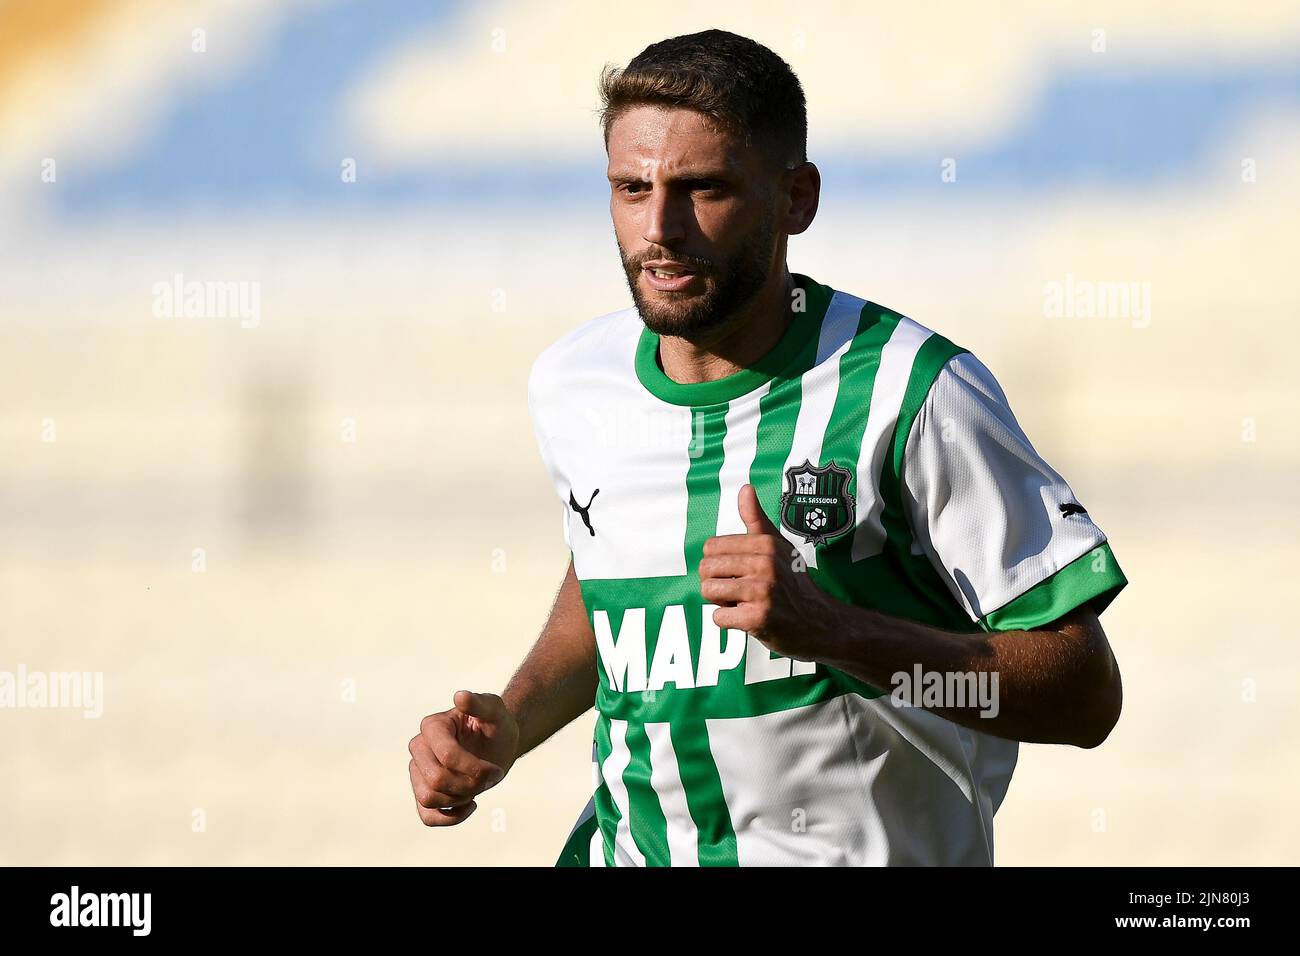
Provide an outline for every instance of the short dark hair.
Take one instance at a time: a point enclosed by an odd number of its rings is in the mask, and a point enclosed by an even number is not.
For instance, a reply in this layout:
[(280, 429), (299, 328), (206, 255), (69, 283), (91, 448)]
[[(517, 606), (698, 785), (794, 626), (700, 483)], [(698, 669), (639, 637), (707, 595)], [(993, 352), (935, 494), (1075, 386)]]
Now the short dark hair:
[(770, 49), (750, 39), (724, 30), (714, 29), (655, 42), (631, 60), (623, 70), (608, 64), (602, 72), (600, 90), (603, 106), (600, 114), (606, 148), (613, 122), (627, 109), (644, 104), (686, 108), (699, 112), (724, 129), (742, 137), (747, 144), (764, 150), (778, 163), (787, 167), (807, 160), (807, 122), (805, 96), (801, 84), (789, 65)]

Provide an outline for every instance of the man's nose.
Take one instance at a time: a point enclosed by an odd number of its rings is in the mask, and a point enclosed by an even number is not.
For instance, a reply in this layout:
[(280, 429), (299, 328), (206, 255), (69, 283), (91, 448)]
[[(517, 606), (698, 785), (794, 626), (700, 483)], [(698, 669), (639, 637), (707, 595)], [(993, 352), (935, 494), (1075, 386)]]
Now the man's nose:
[(662, 187), (655, 187), (643, 208), (645, 212), (642, 228), (642, 237), (647, 243), (669, 246), (685, 237), (685, 215), (680, 197), (674, 196), (673, 191)]

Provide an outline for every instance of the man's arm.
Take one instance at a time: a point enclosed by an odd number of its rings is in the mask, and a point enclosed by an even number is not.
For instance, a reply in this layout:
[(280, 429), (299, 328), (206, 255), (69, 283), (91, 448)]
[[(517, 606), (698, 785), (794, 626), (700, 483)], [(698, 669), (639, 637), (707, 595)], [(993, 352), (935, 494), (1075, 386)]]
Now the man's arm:
[(1117, 664), (1094, 612), (1085, 606), (1042, 628), (986, 634), (959, 634), (847, 604), (821, 591), (805, 572), (792, 569), (789, 545), (761, 509), (752, 485), (744, 486), (738, 505), (748, 533), (715, 537), (706, 542), (700, 569), (702, 597), (719, 606), (713, 615), (716, 625), (748, 631), (774, 652), (797, 659), (822, 661), (888, 693), (898, 673), (911, 675), (918, 664), (924, 673), (998, 673), (998, 715), (983, 718), (978, 708), (928, 708), (961, 725), (1011, 739), (1095, 747), (1104, 740), (1118, 719), (1121, 703), (1121, 684)]
[(589, 623), (578, 580), (571, 562), (542, 633), (511, 679), (502, 695), (506, 708), (518, 722), (520, 734), (516, 757), (523, 756), (593, 707), (598, 684), (595, 637)]
[(577, 577), (571, 563), (543, 631), (502, 695), (457, 691), (452, 709), (423, 718), (419, 734), (410, 741), (410, 778), (420, 818), (427, 826), (452, 826), (464, 821), (476, 809), (475, 796), (500, 782), (520, 756), (536, 747), (593, 706), (598, 682), (595, 666), (595, 638), (588, 621)]
[(925, 672), (996, 675), (996, 713), (986, 718), (973, 700), (964, 707), (928, 707), (957, 724), (1006, 738), (1036, 743), (1066, 743), (1091, 749), (1104, 741), (1119, 718), (1123, 694), (1118, 667), (1097, 615), (1086, 605), (1042, 628), (985, 634), (953, 633), (828, 599), (829, 606), (818, 622), (819, 641), (815, 658), (885, 691), (895, 686), (894, 674), (911, 674), (917, 664)]

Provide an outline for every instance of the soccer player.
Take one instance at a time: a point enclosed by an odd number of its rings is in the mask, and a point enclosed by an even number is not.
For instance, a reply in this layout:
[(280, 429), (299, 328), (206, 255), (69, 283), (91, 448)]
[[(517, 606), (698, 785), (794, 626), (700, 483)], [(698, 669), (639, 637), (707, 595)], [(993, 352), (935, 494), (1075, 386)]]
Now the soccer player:
[(992, 374), (975, 356), (906, 316), (786, 269), (787, 239), (808, 229), (818, 208), (820, 179), (807, 157), (804, 92), (787, 64), (767, 48), (735, 34), (714, 30), (655, 43), (601, 80), (612, 220), (635, 307), (589, 321), (548, 348), (532, 367), (528, 399), (542, 456), (563, 507), (571, 563), (542, 634), (502, 694), (457, 692), (452, 709), (426, 717), (411, 744), (410, 776), (421, 819), (429, 826), (458, 825), (518, 759), (595, 705), (593, 796), (560, 854), (559, 865), (993, 864), (993, 815), (1007, 791), (1020, 740), (1095, 747), (1107, 737), (1121, 710), (1121, 677), (1097, 616), (1127, 582), (1103, 535), (1064, 479), (1035, 452)]

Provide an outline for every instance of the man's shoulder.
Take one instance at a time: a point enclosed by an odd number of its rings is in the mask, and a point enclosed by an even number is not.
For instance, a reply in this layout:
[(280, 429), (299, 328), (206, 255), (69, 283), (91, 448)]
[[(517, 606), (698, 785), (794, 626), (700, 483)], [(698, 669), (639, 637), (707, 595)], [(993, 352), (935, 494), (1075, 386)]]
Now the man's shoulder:
[[(827, 319), (822, 326), (823, 337), (834, 332), (834, 325), (842, 326), (842, 335), (850, 336), (865, 329), (872, 330), (872, 334), (862, 337), (863, 344), (873, 343), (879, 348), (889, 347), (895, 352), (904, 350), (910, 354), (928, 343), (929, 351), (964, 351), (938, 330), (897, 309), (839, 287), (816, 282), (815, 278), (812, 282), (819, 287), (827, 302)], [(862, 325), (857, 324), (859, 317), (864, 320)]]
[(635, 350), (643, 326), (635, 308), (627, 308), (602, 315), (582, 323), (546, 347), (533, 361), (529, 378), (529, 394), (534, 397), (556, 384), (573, 380), (588, 371), (601, 371), (606, 373), (624, 366), (631, 372)]
[(939, 329), (917, 319), (908, 314), (868, 299), (863, 307), (868, 315), (874, 314), (879, 320), (887, 322), (893, 328), (888, 341), (894, 342), (896, 346), (909, 345), (919, 350), (923, 345), (932, 351), (960, 352), (964, 350), (943, 334)]
[(906, 392), (908, 385), (917, 385), (922, 396), (935, 380), (947, 372), (949, 365), (964, 356), (973, 358), (966, 349), (935, 328), (894, 308), (840, 289), (826, 287), (831, 293), (826, 320), (823, 324), (819, 356), (834, 355), (841, 339), (855, 338), (848, 347), (852, 350), (865, 349), (878, 355), (874, 367), (878, 369), (877, 376)]
[(859, 350), (874, 357), (870, 362), (846, 358), (852, 368), (870, 369), (872, 401), (891, 413), (880, 420), (893, 422), (895, 437), (905, 436), (917, 421), (962, 419), (976, 404), (1005, 405), (1006, 398), (992, 373), (975, 355), (942, 332), (942, 320), (932, 325), (898, 309), (835, 287), (825, 286), (831, 296), (822, 329), (818, 361), (841, 354), (836, 347), (847, 348), (846, 356)]

